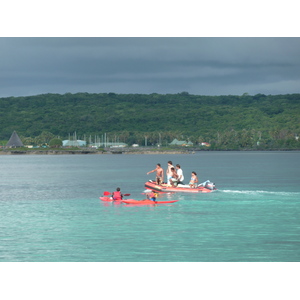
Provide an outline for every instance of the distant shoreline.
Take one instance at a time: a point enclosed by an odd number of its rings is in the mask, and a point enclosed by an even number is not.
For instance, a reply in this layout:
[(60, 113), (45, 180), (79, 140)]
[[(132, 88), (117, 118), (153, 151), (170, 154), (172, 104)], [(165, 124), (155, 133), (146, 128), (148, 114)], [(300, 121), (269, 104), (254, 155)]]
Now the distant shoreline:
[(300, 151), (300, 149), (259, 149), (229, 150), (216, 150), (218, 149), (210, 150), (200, 150), (196, 151), (190, 150), (142, 150), (125, 151), (119, 150), (108, 151), (86, 150), (10, 150), (7, 149), (0, 151), (0, 155), (110, 155), (115, 154), (129, 155), (148, 154), (152, 155), (161, 154), (194, 154), (197, 152), (230, 152), (234, 151), (241, 152), (255, 152), (260, 151), (264, 152), (271, 151), (269, 152), (280, 151)]
[(142, 151), (144, 150), (138, 151), (106, 151), (74, 150), (34, 150), (36, 151), (28, 150), (29, 151), (23, 150), (2, 150), (4, 151), (0, 151), (0, 155), (102, 155), (121, 154), (125, 155), (132, 154), (188, 154), (193, 152), (185, 151), (176, 151), (172, 150), (168, 151), (147, 151), (149, 150)]

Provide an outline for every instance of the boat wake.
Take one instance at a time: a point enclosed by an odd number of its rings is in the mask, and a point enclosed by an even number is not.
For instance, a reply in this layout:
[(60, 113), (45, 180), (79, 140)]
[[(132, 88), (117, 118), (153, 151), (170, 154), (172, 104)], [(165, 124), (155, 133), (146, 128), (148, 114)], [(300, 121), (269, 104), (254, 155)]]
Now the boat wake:
[(300, 192), (295, 192), (277, 191), (273, 191), (255, 190), (218, 190), (219, 192), (235, 194), (245, 194), (252, 195), (250, 194), (257, 195), (261, 194), (270, 195), (277, 195), (286, 196), (290, 196), (295, 195), (293, 196), (300, 195)]

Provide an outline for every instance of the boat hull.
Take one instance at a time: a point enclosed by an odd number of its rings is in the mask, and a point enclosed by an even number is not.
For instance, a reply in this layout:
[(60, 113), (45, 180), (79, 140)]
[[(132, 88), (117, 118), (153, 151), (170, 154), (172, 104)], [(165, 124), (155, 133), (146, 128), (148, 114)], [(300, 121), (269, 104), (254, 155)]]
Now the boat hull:
[(134, 205), (150, 205), (165, 204), (177, 202), (179, 200), (175, 200), (159, 201), (154, 201), (147, 199), (141, 200), (137, 200), (130, 199), (126, 200), (122, 200), (122, 203)]
[(129, 204), (140, 205), (149, 205), (164, 204), (173, 203), (179, 201), (177, 200), (173, 200), (159, 201), (155, 201), (155, 202), (151, 200), (147, 199), (141, 200), (130, 199), (122, 200), (114, 200), (110, 197), (99, 197), (99, 199), (105, 202), (113, 202)]
[(158, 185), (154, 182), (151, 182), (149, 181), (145, 183), (145, 186), (146, 188), (156, 192), (161, 192), (165, 193), (170, 192), (176, 192), (195, 193), (209, 193), (213, 191), (213, 190), (200, 186), (196, 187), (198, 188), (182, 187), (173, 187), (169, 185), (164, 184), (162, 185)]
[(107, 202), (120, 202), (123, 200), (114, 200), (110, 197), (102, 196), (104, 197), (99, 197), (100, 200)]

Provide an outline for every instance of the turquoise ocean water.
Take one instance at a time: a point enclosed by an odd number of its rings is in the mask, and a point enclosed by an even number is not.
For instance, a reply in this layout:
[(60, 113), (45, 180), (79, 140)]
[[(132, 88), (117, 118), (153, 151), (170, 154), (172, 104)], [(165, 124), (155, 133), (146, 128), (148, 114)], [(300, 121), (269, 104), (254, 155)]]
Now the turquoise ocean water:
[[(14, 155), (0, 155), (1, 176), (0, 189), (0, 262), (300, 262), (300, 152), (203, 152), (194, 154), (158, 155), (34, 155), (30, 156)], [(104, 191), (114, 191), (119, 185), (123, 193), (131, 193), (130, 198), (143, 199), (144, 183), (149, 179), (154, 179), (154, 174), (146, 175), (159, 162), (165, 170), (168, 160), (181, 164), (187, 183), (192, 171), (196, 171), (200, 181), (210, 180), (216, 183), (218, 190), (209, 194), (181, 194), (165, 195), (160, 199), (178, 199), (178, 203), (155, 206), (129, 206), (121, 204), (104, 203), (98, 199)]]

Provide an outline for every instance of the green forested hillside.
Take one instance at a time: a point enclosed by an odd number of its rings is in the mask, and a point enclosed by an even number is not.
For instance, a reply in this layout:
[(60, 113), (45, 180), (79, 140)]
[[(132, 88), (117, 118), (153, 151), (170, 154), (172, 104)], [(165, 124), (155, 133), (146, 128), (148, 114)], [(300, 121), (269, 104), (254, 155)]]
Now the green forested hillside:
[(268, 147), (299, 148), (297, 138), (300, 134), (300, 94), (276, 95), (266, 95), (260, 94), (253, 96), (245, 94), (241, 96), (204, 96), (192, 95), (185, 92), (178, 94), (152, 94), (148, 95), (140, 94), (90, 94), (86, 93), (70, 94), (46, 94), (34, 96), (0, 98), (0, 140), (8, 140), (14, 130), (22, 137), (37, 137), (43, 132), (51, 133), (64, 139), (75, 132), (79, 138), (92, 136), (92, 139), (105, 133), (112, 139), (117, 139), (129, 143), (138, 143), (143, 144), (146, 135), (149, 144), (155, 144), (160, 140), (165, 145), (174, 138), (181, 140), (190, 140), (196, 144), (202, 141), (212, 143), (212, 148), (229, 149), (234, 149), (260, 147), (264, 148)]

